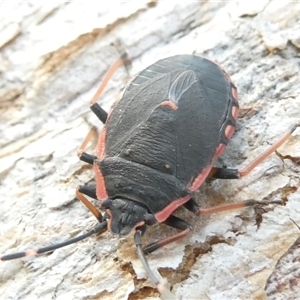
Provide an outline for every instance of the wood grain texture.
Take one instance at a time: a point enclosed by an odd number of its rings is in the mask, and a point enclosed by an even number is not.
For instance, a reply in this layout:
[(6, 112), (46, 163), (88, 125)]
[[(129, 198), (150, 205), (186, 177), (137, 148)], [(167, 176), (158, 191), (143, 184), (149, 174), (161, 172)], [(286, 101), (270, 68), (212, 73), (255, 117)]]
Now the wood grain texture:
[[(237, 86), (242, 112), (235, 135), (219, 162), (233, 168), (254, 158), (292, 124), (299, 121), (300, 93), (299, 18), (300, 4), (296, 2), (283, 3), (279, 0), (245, 4), (225, 2), (193, 2), (176, 0), (172, 1), (111, 1), (106, 4), (93, 1), (83, 3), (54, 1), (48, 4), (31, 2), (18, 3), (5, 1), (0, 4), (0, 241), (0, 253), (9, 253), (58, 242), (84, 231), (95, 224), (95, 220), (75, 197), (75, 186), (94, 180), (93, 170), (77, 160), (76, 151), (92, 125), (101, 126), (89, 110), (88, 103), (108, 67), (125, 49), (133, 65), (128, 71), (123, 67), (116, 73), (99, 102), (107, 111), (124, 84), (138, 72), (159, 59), (172, 55), (198, 53), (211, 59), (223, 66)], [(298, 238), (299, 232), (289, 218), (300, 224), (299, 128), (287, 143), (246, 177), (238, 181), (217, 180), (203, 185), (196, 195), (197, 202), (206, 207), (222, 203), (250, 199), (284, 199), (286, 206), (272, 207), (264, 214), (259, 229), (255, 224), (255, 213), (250, 209), (197, 218), (186, 212), (179, 212), (182, 217), (194, 224), (193, 234), (148, 256), (152, 269), (157, 269), (172, 288), (178, 299), (266, 299), (264, 287), (278, 260)], [(49, 255), (0, 263), (0, 299), (159, 299), (159, 295), (148, 280), (136, 253), (131, 236), (121, 240), (108, 233), (56, 251)], [(149, 241), (172, 233), (165, 226), (158, 227), (148, 231), (144, 240)], [(94, 154), (92, 145), (88, 151)]]

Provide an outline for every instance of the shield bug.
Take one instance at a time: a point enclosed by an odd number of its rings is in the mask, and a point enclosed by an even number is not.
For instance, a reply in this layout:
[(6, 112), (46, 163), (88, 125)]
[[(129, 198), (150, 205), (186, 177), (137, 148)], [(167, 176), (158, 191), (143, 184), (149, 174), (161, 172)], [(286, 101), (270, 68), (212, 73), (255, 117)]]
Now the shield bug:
[[(77, 196), (98, 220), (99, 224), (90, 231), (82, 235), (58, 244), (38, 249), (1, 256), (2, 261), (48, 252), (76, 242), (94, 234), (108, 230), (122, 236), (134, 231), (134, 239), (139, 257), (147, 273), (164, 298), (172, 297), (169, 292), (159, 281), (149, 267), (146, 255), (161, 247), (186, 236), (191, 230), (192, 226), (172, 213), (181, 205), (197, 215), (202, 215), (259, 204), (267, 204), (271, 202), (251, 200), (202, 209), (193, 198), (193, 194), (207, 178), (236, 179), (246, 175), (262, 161), (284, 143), (299, 124), (293, 126), (265, 151), (243, 169), (220, 168), (214, 167), (215, 161), (224, 150), (234, 132), (239, 110), (237, 89), (226, 72), (214, 62), (196, 55), (178, 55), (157, 61), (138, 74), (125, 89), (122, 96), (108, 114), (96, 102), (114, 71), (121, 66), (125, 56), (116, 61), (108, 71), (90, 104), (90, 108), (104, 125), (99, 137), (95, 156), (83, 151), (94, 134), (91, 130), (77, 152), (81, 160), (94, 166), (96, 186), (82, 185), (76, 191)], [(163, 223), (179, 230), (173, 235), (142, 247), (142, 236), (148, 225)], [(106, 214), (102, 214), (85, 196), (99, 200)], [(276, 200), (271, 203), (281, 203)]]

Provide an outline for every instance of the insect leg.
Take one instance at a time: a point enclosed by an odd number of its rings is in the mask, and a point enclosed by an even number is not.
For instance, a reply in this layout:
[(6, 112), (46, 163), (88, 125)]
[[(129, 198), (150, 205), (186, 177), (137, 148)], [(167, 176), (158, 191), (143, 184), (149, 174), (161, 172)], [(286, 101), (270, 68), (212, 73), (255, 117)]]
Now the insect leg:
[(152, 253), (154, 251), (166, 245), (186, 236), (191, 230), (192, 228), (188, 223), (181, 219), (173, 215), (171, 215), (167, 220), (163, 222), (165, 224), (174, 228), (182, 230), (178, 233), (174, 235), (161, 240), (156, 241), (148, 245), (143, 248), (143, 252), (146, 254)]
[(190, 199), (184, 206), (189, 210), (198, 215), (209, 215), (215, 213), (236, 209), (247, 207), (255, 206), (258, 205), (262, 205), (277, 204), (282, 205), (282, 201), (281, 200), (261, 201), (251, 199), (249, 200), (232, 203), (225, 204), (212, 207), (208, 208), (200, 208), (200, 206), (192, 199)]
[(142, 231), (138, 230), (135, 233), (134, 238), (135, 244), (137, 249), (138, 255), (144, 267), (144, 268), (151, 280), (155, 285), (157, 289), (160, 293), (161, 294), (161, 298), (166, 300), (169, 299), (176, 299), (175, 295), (169, 291), (159, 279), (158, 279), (150, 268), (144, 252), (142, 248)]
[(214, 178), (227, 179), (237, 179), (241, 177), (245, 176), (248, 174), (258, 165), (271, 154), (279, 148), (291, 135), (296, 129), (296, 128), (300, 126), (300, 123), (294, 125), (288, 130), (277, 139), (279, 140), (276, 141), (268, 148), (257, 157), (245, 167), (241, 169), (218, 168), (213, 167), (208, 177)]
[(86, 206), (97, 219), (101, 224), (102, 220), (102, 215), (100, 211), (82, 194), (85, 194), (92, 197), (93, 198), (97, 198), (96, 195), (96, 189), (93, 187), (83, 186), (79, 186), (76, 190), (76, 195), (81, 202)]
[[(98, 118), (104, 125), (107, 119), (107, 112), (101, 108), (101, 106), (96, 102), (102, 93), (108, 82), (116, 70), (122, 65), (126, 65), (128, 63), (127, 54), (123, 53), (119, 59), (115, 61), (115, 63), (109, 68), (104, 77), (98, 89), (93, 97), (90, 102), (90, 108)], [(94, 127), (92, 127), (77, 152), (77, 154), (81, 160), (87, 163), (92, 165), (94, 161), (97, 157), (93, 155), (87, 154), (84, 150), (92, 137), (97, 135), (97, 129)]]
[(107, 118), (107, 112), (101, 108), (101, 106), (96, 102), (102, 93), (108, 82), (117, 69), (124, 64), (125, 66), (127, 62), (127, 54), (123, 53), (120, 58), (113, 63), (104, 76), (103, 80), (102, 80), (98, 89), (93, 97), (90, 102), (90, 108), (98, 118), (103, 124), (106, 122)]
[(87, 146), (87, 145), (92, 138), (96, 138), (98, 134), (96, 127), (93, 126), (85, 138), (81, 145), (77, 151), (77, 156), (78, 154), (79, 159), (89, 164), (93, 165), (95, 159), (97, 159), (97, 157), (93, 155), (89, 154), (85, 152), (84, 151)]
[(94, 199), (97, 199), (96, 192), (96, 187), (91, 185), (92, 186), (88, 185), (81, 185), (78, 187), (78, 191), (83, 194), (88, 196)]

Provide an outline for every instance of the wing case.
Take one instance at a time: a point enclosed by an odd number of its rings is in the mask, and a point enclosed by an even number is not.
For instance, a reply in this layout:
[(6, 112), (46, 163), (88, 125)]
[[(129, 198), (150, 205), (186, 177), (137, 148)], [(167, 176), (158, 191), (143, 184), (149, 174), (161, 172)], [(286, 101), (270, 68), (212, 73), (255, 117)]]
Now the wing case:
[[(179, 55), (161, 60), (142, 71), (130, 84), (126, 89), (123, 96), (113, 109), (106, 125), (107, 130), (105, 152), (105, 157), (119, 157), (174, 176), (182, 183), (189, 185), (214, 159), (216, 150), (221, 143), (227, 143), (224, 131), (228, 125), (235, 126), (235, 120), (231, 115), (232, 105), (238, 106), (232, 95), (232, 84), (221, 69), (214, 63), (202, 57), (189, 55)], [(175, 106), (167, 105), (169, 100)]]

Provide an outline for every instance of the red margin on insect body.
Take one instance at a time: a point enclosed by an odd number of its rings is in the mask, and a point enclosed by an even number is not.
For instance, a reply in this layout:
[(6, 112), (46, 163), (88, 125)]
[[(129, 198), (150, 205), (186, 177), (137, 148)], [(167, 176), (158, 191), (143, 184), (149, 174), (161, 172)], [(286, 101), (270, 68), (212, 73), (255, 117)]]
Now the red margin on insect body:
[(102, 200), (109, 198), (106, 190), (104, 178), (97, 162), (99, 161), (95, 160), (93, 165), (96, 179), (96, 193), (97, 199)]
[(227, 125), (227, 127), (225, 129), (225, 134), (226, 138), (230, 139), (232, 136), (235, 130), (235, 127), (231, 125)]
[(159, 105), (162, 106), (169, 106), (171, 109), (176, 110), (178, 109), (177, 104), (172, 101), (168, 100), (170, 101), (164, 101)]
[(157, 221), (160, 223), (166, 220), (172, 213), (175, 210), (179, 207), (186, 203), (192, 197), (189, 195), (185, 196), (185, 197), (175, 200), (162, 210), (154, 215)]
[(106, 132), (106, 128), (104, 127), (101, 132), (99, 136), (99, 139), (97, 144), (96, 155), (98, 159), (102, 159), (104, 155), (105, 151)]
[[(197, 190), (202, 184), (208, 176), (212, 167), (212, 163), (211, 163), (195, 178), (191, 184), (190, 191), (193, 192)], [(213, 162), (214, 162), (216, 155), (213, 160)]]
[[(234, 99), (234, 100), (238, 101), (238, 92), (236, 87), (232, 88), (232, 89), (231, 93), (232, 91), (232, 95)], [(233, 84), (232, 81), (231, 83)]]
[(232, 109), (231, 113), (234, 119), (237, 120), (239, 112), (239, 108), (235, 106), (233, 106)]

